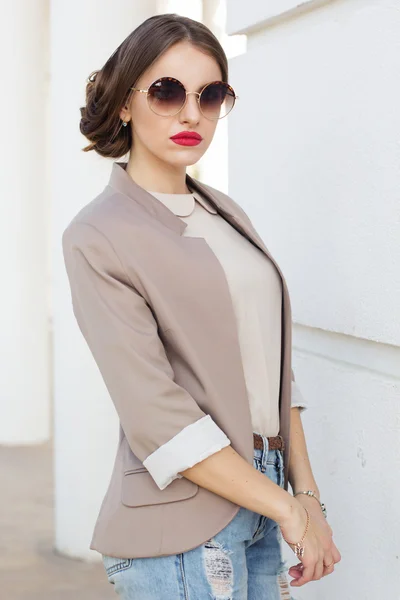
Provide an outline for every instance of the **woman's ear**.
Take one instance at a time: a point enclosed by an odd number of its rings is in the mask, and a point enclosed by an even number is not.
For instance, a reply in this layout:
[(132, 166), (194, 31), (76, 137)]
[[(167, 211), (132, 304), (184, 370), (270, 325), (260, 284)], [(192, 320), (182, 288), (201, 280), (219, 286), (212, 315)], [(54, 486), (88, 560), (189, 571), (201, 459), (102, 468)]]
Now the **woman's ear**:
[(119, 115), (121, 119), (121, 120), (128, 121), (131, 119), (131, 114), (127, 105), (125, 105), (120, 111)]
[(121, 119), (128, 122), (132, 117), (130, 108), (130, 104), (132, 99), (132, 95), (133, 93), (132, 90), (125, 104), (121, 109), (119, 115)]

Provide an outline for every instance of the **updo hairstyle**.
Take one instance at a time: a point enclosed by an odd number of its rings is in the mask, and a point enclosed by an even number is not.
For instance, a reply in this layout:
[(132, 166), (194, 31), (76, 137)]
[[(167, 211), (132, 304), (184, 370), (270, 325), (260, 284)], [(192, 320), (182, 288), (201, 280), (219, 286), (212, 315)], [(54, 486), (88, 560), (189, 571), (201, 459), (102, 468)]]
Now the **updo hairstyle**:
[(91, 143), (82, 149), (86, 152), (94, 150), (103, 157), (119, 158), (125, 156), (132, 148), (132, 129), (130, 124), (124, 128), (120, 113), (121, 109), (130, 102), (132, 92), (130, 89), (147, 69), (168, 49), (176, 43), (187, 41), (215, 59), (220, 68), (223, 81), (228, 82), (228, 65), (225, 53), (217, 38), (205, 25), (189, 18), (175, 14), (161, 14), (149, 18), (137, 27), (118, 47), (100, 70), (93, 71), (88, 78), (86, 89), (86, 106), (80, 108), (81, 117), (80, 124), (80, 131)]

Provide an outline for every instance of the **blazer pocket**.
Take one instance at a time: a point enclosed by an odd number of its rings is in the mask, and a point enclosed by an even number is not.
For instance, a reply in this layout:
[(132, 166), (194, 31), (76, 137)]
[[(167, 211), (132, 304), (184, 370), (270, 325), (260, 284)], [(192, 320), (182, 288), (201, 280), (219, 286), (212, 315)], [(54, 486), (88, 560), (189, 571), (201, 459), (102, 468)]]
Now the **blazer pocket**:
[(179, 501), (192, 497), (198, 492), (199, 486), (193, 482), (183, 477), (172, 481), (165, 489), (161, 491), (145, 467), (138, 467), (138, 468), (125, 471), (122, 486), (122, 504), (129, 507), (134, 507), (151, 505)]

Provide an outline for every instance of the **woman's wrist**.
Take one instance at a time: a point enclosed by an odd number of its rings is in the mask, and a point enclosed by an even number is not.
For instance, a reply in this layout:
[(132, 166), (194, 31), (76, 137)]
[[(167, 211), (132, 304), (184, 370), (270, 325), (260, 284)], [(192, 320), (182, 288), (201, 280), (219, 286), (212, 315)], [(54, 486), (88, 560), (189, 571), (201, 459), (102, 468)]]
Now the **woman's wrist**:
[(304, 512), (304, 509), (301, 504), (293, 495), (288, 492), (285, 492), (287, 496), (286, 501), (281, 503), (279, 513), (275, 520), (276, 520), (279, 525), (283, 527), (288, 523), (292, 522), (295, 516), (297, 517), (300, 512)]
[(315, 486), (298, 486), (292, 489), (293, 495), (294, 496), (299, 493), (302, 492), (309, 490), (313, 491), (315, 496), (320, 500), (320, 494), (319, 489)]
[(312, 490), (320, 498), (320, 491), (316, 482), (314, 478), (310, 477), (304, 478), (293, 478), (289, 481), (291, 489), (292, 489), (293, 495), (298, 492), (304, 490)]

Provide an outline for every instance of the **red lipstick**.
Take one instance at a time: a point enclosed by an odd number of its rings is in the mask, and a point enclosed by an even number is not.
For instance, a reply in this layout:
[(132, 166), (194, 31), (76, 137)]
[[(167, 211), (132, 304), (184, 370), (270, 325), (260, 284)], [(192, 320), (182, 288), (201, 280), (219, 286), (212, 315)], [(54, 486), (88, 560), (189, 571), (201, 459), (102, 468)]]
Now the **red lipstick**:
[(183, 131), (169, 138), (172, 140), (172, 141), (180, 145), (187, 146), (195, 146), (199, 144), (203, 139), (198, 133), (189, 131)]

